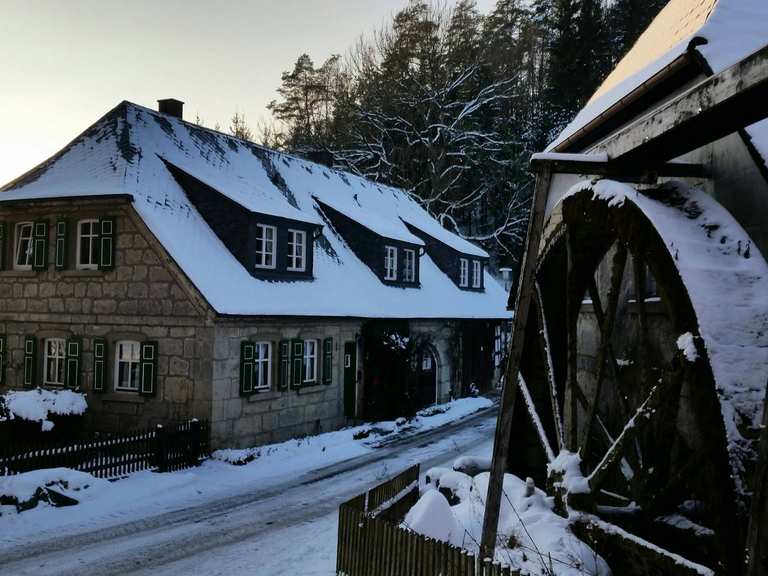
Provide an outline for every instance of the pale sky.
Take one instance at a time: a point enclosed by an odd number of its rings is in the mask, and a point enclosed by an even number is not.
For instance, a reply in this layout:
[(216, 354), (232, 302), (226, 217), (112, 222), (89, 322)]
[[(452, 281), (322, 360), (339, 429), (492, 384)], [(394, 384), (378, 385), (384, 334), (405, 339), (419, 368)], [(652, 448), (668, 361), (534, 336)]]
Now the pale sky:
[[(0, 186), (49, 157), (123, 99), (156, 109), (156, 99), (175, 98), (185, 101), (184, 117), (192, 121), (198, 113), (210, 127), (217, 122), (227, 128), (232, 112), (241, 111), (253, 127), (259, 118), (268, 118), (267, 103), (275, 98), (282, 71), (290, 69), (300, 53), (307, 52), (317, 65), (333, 53), (344, 53), (362, 33), (369, 33), (390, 18), (408, 0), (129, 0), (0, 0)], [(495, 0), (477, 0), (480, 11), (490, 11)]]

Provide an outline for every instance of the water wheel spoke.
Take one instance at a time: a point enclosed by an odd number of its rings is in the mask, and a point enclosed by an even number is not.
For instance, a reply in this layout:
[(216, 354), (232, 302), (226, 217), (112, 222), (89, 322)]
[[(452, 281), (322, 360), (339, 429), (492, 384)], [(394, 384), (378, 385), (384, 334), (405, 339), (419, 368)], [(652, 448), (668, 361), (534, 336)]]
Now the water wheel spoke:
[(587, 455), (591, 436), (605, 372), (607, 352), (610, 346), (610, 340), (618, 308), (618, 304), (627, 256), (627, 247), (623, 244), (618, 242), (611, 269), (611, 283), (608, 298), (608, 309), (600, 328), (601, 336), (597, 359), (597, 373), (595, 381), (595, 388), (591, 405), (586, 420), (580, 445), (580, 451), (583, 456)]
[(556, 458), (546, 434), (542, 423), (526, 383), (521, 374), (518, 374), (518, 385), (525, 401), (528, 412), (533, 426), (536, 431), (539, 441), (546, 455), (549, 462), (551, 462)]
[(643, 402), (629, 421), (613, 444), (605, 454), (600, 462), (587, 479), (590, 489), (593, 494), (600, 489), (603, 483), (614, 466), (619, 463), (624, 456), (626, 446), (654, 416), (661, 401), (663, 392), (668, 388), (668, 383), (666, 378), (652, 387), (647, 397)]
[(568, 450), (576, 452), (578, 438), (577, 413), (577, 391), (578, 387), (577, 374), (578, 365), (577, 361), (578, 353), (577, 330), (578, 315), (580, 306), (580, 296), (577, 292), (576, 282), (575, 255), (571, 231), (566, 227), (565, 237), (567, 260), (566, 320), (567, 330), (567, 377), (565, 395), (565, 420), (568, 424), (566, 431), (566, 446)]
[(554, 372), (554, 367), (552, 359), (545, 314), (539, 285), (536, 281), (533, 297), (535, 306), (539, 316), (540, 336), (539, 341), (541, 354), (544, 360), (545, 368), (547, 378), (549, 397), (551, 403), (558, 451), (562, 449), (564, 445), (564, 441), (561, 418)]

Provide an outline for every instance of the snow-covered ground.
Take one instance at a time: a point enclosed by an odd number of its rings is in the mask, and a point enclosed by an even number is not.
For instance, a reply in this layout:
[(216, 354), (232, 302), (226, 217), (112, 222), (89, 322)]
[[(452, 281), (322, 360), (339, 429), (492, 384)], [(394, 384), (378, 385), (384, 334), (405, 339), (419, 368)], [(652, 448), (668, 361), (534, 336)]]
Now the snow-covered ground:
[(261, 449), (260, 456), (242, 467), (211, 459), (196, 469), (166, 474), (141, 472), (114, 483), (95, 482), (93, 486), (77, 492), (80, 505), (56, 509), (43, 504), (31, 511), (0, 516), (0, 565), (3, 573), (18, 574), (178, 574), (334, 574), (338, 504), (414, 463), (421, 462), (424, 470), (435, 465), (449, 464), (459, 455), (479, 450), (488, 457), (496, 412), (468, 415), (490, 403), (484, 399), (458, 400), (448, 412), (417, 419), (410, 429), (391, 423), (377, 424), (376, 429), (397, 431), (384, 437), (373, 432), (366, 439), (353, 439), (363, 426)]

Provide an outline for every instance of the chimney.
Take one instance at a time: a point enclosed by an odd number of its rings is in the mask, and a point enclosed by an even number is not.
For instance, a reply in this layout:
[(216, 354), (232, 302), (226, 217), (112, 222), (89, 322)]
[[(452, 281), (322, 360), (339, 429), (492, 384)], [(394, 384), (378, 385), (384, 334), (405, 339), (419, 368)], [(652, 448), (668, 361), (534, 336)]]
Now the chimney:
[(169, 115), (181, 119), (183, 118), (183, 108), (184, 102), (179, 100), (170, 98), (171, 99), (162, 99), (158, 100), (158, 110), (160, 113)]

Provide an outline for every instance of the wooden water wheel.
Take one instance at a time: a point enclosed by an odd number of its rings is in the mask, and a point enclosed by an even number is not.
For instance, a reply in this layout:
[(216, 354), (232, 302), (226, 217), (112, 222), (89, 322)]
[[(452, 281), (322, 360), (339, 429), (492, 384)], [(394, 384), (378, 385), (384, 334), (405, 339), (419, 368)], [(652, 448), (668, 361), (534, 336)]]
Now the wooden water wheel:
[[(686, 283), (694, 270), (733, 261), (740, 266), (755, 254), (744, 256), (747, 234), (712, 200), (670, 187), (638, 193), (626, 186), (613, 183), (613, 193), (591, 184), (565, 198), (548, 222), (539, 253), (536, 289), (528, 319), (511, 445), (510, 466), (514, 473), (548, 481), (550, 492), (567, 501), (569, 508), (582, 510), (668, 550), (717, 570), (737, 573), (744, 522), (740, 522), (744, 482), (749, 469), (749, 418), (742, 418), (739, 431), (728, 418), (734, 404), (717, 378), (724, 370), (720, 348), (707, 338), (706, 321), (728, 317), (706, 307), (706, 285), (692, 290)], [(629, 560), (624, 550), (601, 550), (615, 571)], [(750, 330), (740, 313), (733, 314), (733, 334)], [(762, 272), (766, 264), (759, 255), (745, 266)], [(735, 344), (749, 349), (738, 335)], [(705, 271), (717, 278), (718, 269)], [(723, 289), (716, 281), (711, 290)], [(713, 365), (710, 353), (721, 365)]]

